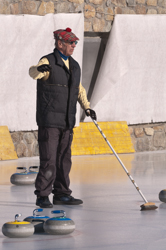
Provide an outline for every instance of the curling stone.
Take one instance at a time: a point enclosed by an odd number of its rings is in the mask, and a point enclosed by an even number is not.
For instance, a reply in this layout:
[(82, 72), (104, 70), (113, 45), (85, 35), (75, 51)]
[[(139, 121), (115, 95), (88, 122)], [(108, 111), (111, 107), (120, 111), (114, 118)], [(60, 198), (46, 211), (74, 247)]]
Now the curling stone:
[(41, 217), (41, 215), (37, 215), (36, 212), (41, 212), (44, 210), (42, 209), (35, 209), (33, 212), (33, 216), (26, 217), (24, 220), (25, 221), (27, 221), (33, 224), (35, 229), (35, 233), (40, 233), (44, 232), (43, 226), (44, 222), (50, 218), (50, 217), (42, 215)]
[(11, 222), (8, 222), (3, 225), (2, 229), (2, 233), (6, 236), (12, 238), (21, 238), (28, 237), (32, 235), (33, 235), (34, 231), (34, 227), (30, 222), (22, 221), (18, 221), (17, 218), (22, 215), (20, 214), (16, 214), (15, 217), (15, 221)]
[(159, 200), (166, 203), (166, 189), (162, 190), (161, 190), (159, 194)]
[(54, 210), (56, 211), (52, 211), (52, 213), (57, 214), (62, 213), (63, 215), (59, 217), (55, 217), (51, 218), (46, 221), (45, 221), (43, 226), (44, 230), (47, 234), (58, 235), (63, 235), (72, 233), (75, 229), (75, 225), (74, 221), (68, 218), (66, 218), (66, 214), (65, 211), (61, 210)]
[(37, 172), (31, 171), (30, 169), (29, 173), (26, 167), (17, 167), (17, 172), (12, 175), (10, 179), (11, 183), (15, 185), (30, 185), (35, 183), (36, 175), (37, 177)]

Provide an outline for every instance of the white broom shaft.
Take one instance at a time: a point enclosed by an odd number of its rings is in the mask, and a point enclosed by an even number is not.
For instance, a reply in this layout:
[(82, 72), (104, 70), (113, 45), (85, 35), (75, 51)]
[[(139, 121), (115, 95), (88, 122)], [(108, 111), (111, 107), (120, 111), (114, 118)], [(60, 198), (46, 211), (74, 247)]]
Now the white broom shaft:
[(148, 202), (144, 196), (141, 191), (132, 177), (129, 173), (128, 171), (119, 157), (115, 151), (112, 146), (109, 142), (99, 126), (96, 121), (92, 119), (92, 120), (100, 132), (107, 143), (108, 145), (111, 149), (121, 165), (129, 177), (132, 183), (133, 183), (137, 190), (140, 194), (143, 199), (146, 203)]

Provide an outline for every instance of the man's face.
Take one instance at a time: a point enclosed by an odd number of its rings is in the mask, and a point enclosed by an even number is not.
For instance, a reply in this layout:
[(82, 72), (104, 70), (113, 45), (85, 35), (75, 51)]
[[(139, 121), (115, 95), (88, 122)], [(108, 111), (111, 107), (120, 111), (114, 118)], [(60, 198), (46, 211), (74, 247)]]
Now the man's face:
[(64, 42), (60, 41), (59, 45), (58, 43), (59, 47), (58, 49), (60, 50), (61, 54), (62, 53), (66, 56), (71, 56), (73, 54), (74, 50), (74, 49), (76, 46), (75, 42), (67, 43), (69, 42)]

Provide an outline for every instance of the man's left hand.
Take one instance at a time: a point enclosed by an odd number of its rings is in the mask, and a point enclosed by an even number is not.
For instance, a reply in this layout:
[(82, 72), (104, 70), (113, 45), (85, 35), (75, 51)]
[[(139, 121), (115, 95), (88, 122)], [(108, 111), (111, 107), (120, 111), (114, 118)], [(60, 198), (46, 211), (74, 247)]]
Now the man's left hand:
[(97, 117), (95, 111), (91, 109), (86, 109), (85, 111), (86, 115), (91, 117), (93, 120), (97, 120)]

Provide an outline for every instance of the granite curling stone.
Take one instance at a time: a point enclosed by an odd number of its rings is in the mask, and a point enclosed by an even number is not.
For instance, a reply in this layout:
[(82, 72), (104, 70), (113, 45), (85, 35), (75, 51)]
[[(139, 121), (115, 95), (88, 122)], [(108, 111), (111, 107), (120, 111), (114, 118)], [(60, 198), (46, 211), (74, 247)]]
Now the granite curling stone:
[(20, 214), (16, 214), (15, 217), (15, 221), (11, 222), (8, 222), (4, 224), (2, 228), (2, 232), (6, 237), (15, 238), (21, 238), (28, 237), (34, 234), (34, 227), (30, 222), (22, 221), (18, 221), (17, 218), (22, 215)]
[(159, 194), (159, 200), (166, 203), (166, 189), (162, 190), (161, 190)]
[(56, 211), (52, 211), (52, 213), (57, 214), (61, 213), (64, 215), (59, 217), (54, 217), (49, 219), (45, 222), (44, 223), (43, 227), (45, 232), (48, 234), (55, 235), (63, 235), (72, 233), (75, 229), (75, 225), (74, 221), (69, 218), (66, 218), (66, 214), (65, 211), (61, 210), (54, 210)]
[(34, 184), (36, 179), (37, 173), (38, 172), (34, 172), (32, 171), (28, 172), (27, 168), (23, 167), (17, 167), (17, 172), (12, 175), (10, 179), (10, 182), (15, 185), (29, 185)]
[(45, 232), (43, 228), (43, 226), (44, 222), (50, 218), (50, 217), (42, 215), (37, 215), (36, 212), (41, 212), (44, 210), (42, 209), (35, 209), (33, 212), (33, 216), (26, 217), (24, 220), (25, 221), (27, 221), (34, 225), (35, 233), (41, 233)]

